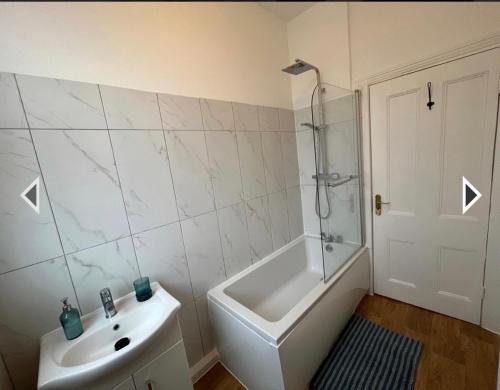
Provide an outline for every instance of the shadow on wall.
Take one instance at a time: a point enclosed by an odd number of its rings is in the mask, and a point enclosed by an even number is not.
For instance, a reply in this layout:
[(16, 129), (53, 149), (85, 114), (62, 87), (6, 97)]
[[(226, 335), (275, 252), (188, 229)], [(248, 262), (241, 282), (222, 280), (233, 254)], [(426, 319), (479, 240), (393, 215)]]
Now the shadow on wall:
[[(85, 314), (100, 307), (98, 292), (101, 287), (110, 287), (114, 296), (118, 297), (132, 290), (132, 282), (140, 273), (158, 281), (181, 302), (180, 320), (189, 361), (191, 367), (213, 348), (205, 293), (212, 287), (303, 233), (293, 111), (274, 108), (154, 93), (68, 81), (0, 73), (0, 159), (0, 194), (2, 215), (0, 226), (0, 350), (16, 388), (35, 388), (38, 354), (38, 337), (59, 326), (60, 298), (66, 296)], [(37, 176), (41, 177), (40, 216), (26, 205), (19, 195)]]

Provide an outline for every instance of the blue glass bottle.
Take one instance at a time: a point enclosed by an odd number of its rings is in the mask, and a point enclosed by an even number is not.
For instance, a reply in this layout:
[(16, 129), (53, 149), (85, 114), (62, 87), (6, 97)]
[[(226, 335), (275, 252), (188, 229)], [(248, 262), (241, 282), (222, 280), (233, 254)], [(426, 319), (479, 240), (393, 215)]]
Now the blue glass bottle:
[(68, 340), (72, 340), (80, 336), (83, 332), (83, 328), (78, 309), (72, 308), (68, 301), (68, 297), (61, 300), (63, 304), (63, 308), (59, 318), (64, 331), (65, 335)]

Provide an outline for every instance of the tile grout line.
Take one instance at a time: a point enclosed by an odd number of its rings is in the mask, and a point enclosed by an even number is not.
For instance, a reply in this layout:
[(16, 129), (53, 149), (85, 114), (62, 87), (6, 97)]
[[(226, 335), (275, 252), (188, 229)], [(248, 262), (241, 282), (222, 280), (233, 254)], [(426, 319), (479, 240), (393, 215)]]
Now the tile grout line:
[[(206, 135), (205, 122), (203, 112), (201, 105), (201, 99), (197, 99), (200, 111), (201, 119), (202, 119), (203, 133), (205, 144), (209, 172), (209, 176), (212, 188), (214, 211), (216, 210), (215, 192), (213, 187), (212, 176), (210, 166), (210, 162), (208, 153), (208, 149), (206, 139)], [(200, 317), (196, 303), (196, 298), (193, 290), (193, 303), (196, 315), (196, 324), (198, 328), (198, 333), (200, 338), (201, 346), (202, 351), (205, 357), (206, 352), (203, 343), (203, 338), (201, 330), (200, 321), (199, 319)], [(215, 216), (219, 233), (219, 241), (220, 239), (220, 230), (217, 217), (217, 213), (215, 213)], [(227, 274), (224, 261), (222, 258), (225, 274), (227, 280)], [(220, 241), (221, 249), (222, 254), (222, 244)], [(210, 210), (207, 214), (211, 212)], [(187, 259), (187, 253), (186, 256)]]
[[(182, 222), (180, 218), (179, 211), (177, 205), (177, 196), (173, 177), (172, 172), (170, 157), (169, 151), (168, 150), (168, 146), (165, 135), (165, 129), (163, 129), (163, 119), (161, 113), (161, 109), (160, 107), (158, 94), (156, 94), (157, 101), (158, 107), (160, 113), (160, 117), (162, 124), (162, 133), (166, 150), (169, 167), (170, 178), (171, 178), (173, 192), (176, 205), (176, 210), (178, 217), (178, 221), (175, 222), (179, 224), (179, 229), (181, 236), (183, 249), (186, 262), (186, 266), (188, 273), (189, 280), (191, 291), (191, 295), (193, 298), (194, 303), (194, 291), (192, 282), (191, 277), (191, 273), (187, 256), (185, 241), (182, 226)], [(200, 113), (201, 116), (201, 110)]]
[[(152, 230), (175, 223), (178, 223), (181, 228), (181, 232), (184, 250), (186, 254), (185, 242), (182, 230), (181, 221), (179, 217), (179, 209), (176, 207), (178, 220), (165, 224), (147, 229), (136, 233), (132, 233), (129, 217), (121, 183), (111, 135), (111, 130), (140, 131), (144, 131), (144, 129), (110, 129), (107, 121), (106, 112), (104, 108), (100, 85), (97, 85), (101, 102), (104, 117), (106, 124), (106, 129), (101, 129), (107, 131), (116, 171), (121, 194), (124, 206), (125, 215), (127, 219), (128, 228), (130, 235), (123, 236), (109, 241), (69, 253), (65, 253), (62, 243), (62, 239), (57, 226), (57, 222), (51, 204), (51, 210), (56, 228), (58, 232), (59, 239), (62, 250), (62, 256), (64, 256), (75, 295), (78, 298), (68, 263), (67, 256), (82, 251), (122, 239), (130, 237), (134, 246), (134, 252), (138, 269), (139, 275), (141, 275), (141, 270), (139, 264), (135, 246), (133, 242), (134, 235), (143, 232)], [(215, 200), (215, 195), (212, 171), (210, 169), (209, 173), (213, 194), (213, 198), (215, 209), (186, 219), (187, 220), (203, 215), (211, 213), (215, 211), (217, 216), (219, 211), (241, 203), (245, 204), (248, 200), (242, 199), (236, 203), (218, 209)], [(267, 211), (269, 221), (271, 221), (269, 202), (269, 195), (267, 187), (267, 183), (264, 170), (264, 177), (266, 189), (264, 194), (252, 199), (257, 199), (266, 196), (268, 210)], [(261, 154), (264, 163), (262, 133), (276, 133), (276, 131), (259, 130), (259, 140), (261, 148)], [(240, 156), (237, 140), (236, 141), (238, 163), (239, 161), (240, 180), (242, 191), (243, 192), (242, 174)], [(217, 217), (221, 250), (226, 276), (227, 279), (227, 271), (223, 253), (220, 224)], [(151, 129), (151, 131), (162, 131), (168, 158), (168, 148), (166, 140), (165, 131), (163, 128), (163, 119), (162, 122), (162, 129)], [(200, 298), (194, 296), (190, 272), (189, 269), (189, 264), (187, 264), (191, 287), (191, 290), (196, 311), (198, 311), (196, 307), (196, 298)], [(204, 135), (205, 145), (207, 152), (207, 156), (210, 162), (207, 141), (207, 130), (203, 129)], [(169, 168), (172, 182), (172, 186), (177, 204), (177, 198), (175, 192), (175, 186), (173, 182), (172, 172), (169, 159)], [(247, 215), (245, 210), (245, 216), (244, 214), (247, 232), (247, 237), (249, 236)], [(158, 108), (160, 111), (160, 120), (161, 118), (161, 112), (158, 95), (156, 92), (156, 97)], [(32, 143), (36, 153), (33, 137), (28, 124), (28, 128), (31, 137)], [(40, 163), (36, 154), (38, 164), (40, 169), (40, 174), (42, 175)], [(54, 258), (41, 261), (37, 264), (56, 259)], [(234, 122), (234, 109), (230, 101), (231, 106)], [(16, 78), (16, 83), (19, 95), (20, 95), (19, 87)], [(51, 130), (58, 130), (56, 129), (38, 129), (42, 131)], [(27, 121), (27, 116), (23, 106), (24, 114)], [(285, 197), (286, 195), (286, 189), (278, 191), (279, 192), (285, 191)], [(242, 133), (255, 131), (239, 131)], [(21, 268), (26, 268), (35, 264), (32, 264)], [(61, 129), (65, 131), (74, 129)], [(197, 99), (199, 105), (201, 99)], [(200, 336), (201, 338), (201, 330), (199, 326)], [(235, 128), (235, 135), (238, 133)], [(228, 131), (232, 134), (232, 129)], [(259, 127), (260, 125), (260, 115), (259, 118)], [(99, 130), (97, 129), (87, 129), (90, 130)], [(279, 113), (278, 115), (278, 124), (279, 122)], [(85, 129), (77, 129), (80, 130), (85, 131)], [(8, 271), (9, 273), (16, 270)], [(181, 132), (184, 130), (176, 130)], [(45, 189), (47, 193), (47, 189), (45, 185)], [(186, 257), (186, 264), (187, 262), (187, 255)]]
[[(290, 220), (290, 214), (288, 208), (288, 189), (286, 177), (286, 175), (284, 172), (285, 180), (285, 186), (284, 193), (285, 195), (286, 209), (288, 224), (288, 237), (289, 241), (287, 242), (291, 242), (292, 238), (291, 237), (291, 232), (290, 225), (291, 227)], [(281, 140), (281, 145), (283, 161), (284, 163), (284, 158), (283, 147), (284, 143), (283, 140), (284, 136), (280, 136)]]
[[(196, 300), (194, 292), (192, 279), (191, 276), (191, 272), (187, 255), (184, 234), (182, 227), (182, 220), (181, 222), (178, 208), (177, 197), (174, 180), (173, 178), (171, 165), (170, 156), (168, 149), (168, 144), (166, 140), (165, 131), (162, 118), (161, 111), (158, 94), (156, 94), (158, 109), (159, 109), (162, 126), (162, 132), (165, 144), (165, 146), (169, 163), (169, 170), (176, 204), (176, 208), (179, 220), (178, 222), (179, 226), (179, 230), (181, 235), (182, 245), (184, 251), (184, 255), (186, 260), (186, 266), (188, 273), (189, 280), (191, 291), (192, 300), (185, 306), (186, 308), (189, 304), (193, 304), (196, 316), (196, 325), (198, 329), (198, 334), (200, 338), (201, 348), (204, 354), (205, 354), (203, 346), (202, 335), (200, 326), (199, 321), (198, 311), (196, 305)], [(201, 109), (201, 105), (198, 98), (197, 100), (199, 105), (200, 113), (202, 117)], [(203, 117), (202, 119), (202, 125), (204, 128)], [(181, 311), (183, 308), (181, 305)], [(182, 326), (181, 328), (181, 334), (182, 332)], [(189, 218), (184, 220), (188, 220)]]
[[(231, 208), (240, 204), (242, 204), (244, 209), (243, 212), (246, 233), (248, 245), (248, 254), (251, 264), (251, 256), (249, 240), (248, 223), (246, 213), (246, 207), (244, 201), (243, 179), (242, 175), (241, 164), (236, 129), (236, 119), (234, 111), (234, 106), (232, 101), (230, 104), (233, 119), (234, 129), (234, 136), (231, 130), (229, 132), (232, 137), (233, 137), (236, 148), (236, 153), (238, 161), (239, 174), (240, 190), (240, 195), (241, 197), (239, 202), (226, 206), (220, 209), (216, 210), (217, 214), (217, 219), (219, 219), (219, 210), (222, 210), (226, 208)], [(222, 236), (220, 230), (220, 220), (219, 223), (219, 230), (221, 245), (222, 247)], [(224, 254), (223, 246), (222, 249), (224, 264), (226, 263), (225, 261), (226, 257)], [(229, 276), (227, 273), (227, 266), (226, 269), (226, 280)]]
[(226, 265), (224, 261), (224, 258), (222, 245), (222, 241), (219, 222), (217, 216), (217, 208), (215, 196), (215, 191), (213, 183), (213, 179), (212, 170), (210, 166), (210, 159), (208, 149), (207, 138), (206, 140), (207, 133), (208, 132), (204, 131), (204, 138), (207, 156), (207, 157), (210, 181), (211, 183), (214, 201), (214, 210), (213, 210), (208, 213), (215, 212), (215, 215), (217, 224), (219, 240), (220, 247), (222, 258), (222, 262), (224, 267), (225, 277), (226, 281), (228, 279)]
[[(222, 262), (224, 267), (225, 277), (226, 281), (228, 279), (226, 265), (224, 261), (224, 257), (223, 253), (222, 242), (219, 223), (217, 216), (217, 206), (215, 190), (213, 182), (213, 177), (212, 170), (210, 162), (210, 157), (208, 145), (207, 140), (207, 132), (212, 131), (210, 130), (204, 129), (203, 133), (205, 145), (207, 161), (208, 163), (208, 170), (213, 196), (213, 200), (214, 210), (210, 211), (210, 212), (214, 211), (216, 219), (218, 231), (220, 248), (222, 256)], [(203, 123), (205, 128), (203, 112), (202, 110), (201, 112)], [(200, 101), (200, 111), (201, 109), (201, 99)], [(232, 108), (231, 104), (231, 113), (233, 114)], [(233, 116), (233, 124), (234, 122), (234, 114)]]
[[(97, 84), (99, 94), (104, 117), (107, 129), (108, 138), (110, 143), (111, 153), (113, 157), (113, 161), (115, 166), (115, 170), (117, 175), (117, 179), (120, 192), (122, 198), (125, 215), (127, 222), (128, 227), (130, 234), (130, 238), (132, 245), (136, 262), (137, 269), (140, 277), (142, 277), (142, 275), (133, 238), (133, 234), (131, 228), (126, 202), (124, 196), (117, 164), (114, 149), (112, 140), (109, 128), (108, 123), (107, 117), (102, 97), (101, 89), (99, 84)], [(117, 241), (118, 239), (114, 240)]]
[[(32, 127), (31, 130), (48, 132), (53, 131), (61, 130), (68, 131), (81, 131), (85, 132), (96, 131), (108, 131), (106, 130), (113, 131), (127, 132), (142, 131), (150, 131), (159, 132), (163, 131), (190, 132), (205, 131), (207, 130), (200, 129), (192, 130), (194, 129), (159, 129), (143, 128), (139, 129), (123, 128), (112, 128), (108, 129), (104, 128), (64, 128), (60, 127), (46, 128)], [(217, 130), (208, 130), (210, 132), (221, 132), (244, 133), (255, 133), (259, 132), (264, 133), (290, 133), (290, 131), (286, 131), (256, 130), (245, 130), (223, 129)], [(19, 127), (15, 128), (9, 127), (0, 127), (0, 130), (10, 130), (14, 131), (27, 130), (29, 127)], [(345, 122), (351, 122), (349, 120), (335, 123), (333, 124), (341, 124)], [(310, 131), (306, 129), (307, 130), (296, 131), (299, 132)], [(340, 129), (335, 131), (341, 131)]]
[[(34, 265), (38, 265), (47, 262), (51, 261), (64, 256), (64, 255), (69, 256), (105, 245), (115, 242), (122, 239), (129, 238), (133, 238), (138, 235), (159, 229), (175, 224), (180, 224), (185, 221), (212, 213), (214, 210), (211, 210), (183, 220), (178, 220), (174, 221), (164, 224), (159, 225), (136, 232), (131, 235), (127, 235), (118, 237), (111, 240), (100, 243), (69, 252), (66, 253), (62, 252), (62, 254), (57, 256), (42, 260), (20, 267), (16, 268), (0, 273), (0, 276), (30, 267)], [(229, 205), (225, 207), (215, 210), (218, 212), (222, 210), (236, 206), (243, 203), (244, 204), (247, 202), (265, 197), (268, 195), (264, 194), (247, 200), (243, 200)], [(301, 186), (293, 186), (295, 187), (290, 187), (291, 189), (295, 188), (299, 188)], [(277, 192), (271, 194), (275, 194), (279, 192)], [(246, 220), (246, 213), (245, 218)], [(184, 241), (183, 244), (184, 247)]]
[[(24, 113), (32, 145), (35, 156), (39, 169), (41, 178), (45, 189), (47, 200), (52, 217), (54, 222), (54, 226), (56, 230), (59, 242), (66, 266), (68, 274), (75, 296), (80, 313), (82, 313), (82, 309), (77, 292), (73, 278), (64, 248), (56, 217), (54, 212), (47, 185), (42, 169), (39, 158), (38, 153), (36, 149), (34, 140), (31, 128), (28, 119), (24, 103), (18, 82), (16, 74), (13, 74), (22, 108)], [(59, 256), (53, 259), (57, 259)]]
[[(269, 219), (268, 221), (269, 225), (269, 233), (271, 237), (271, 247), (274, 252), (274, 244), (272, 222), (270, 208), (269, 195), (271, 194), (269, 188), (267, 181), (267, 177), (266, 173), (268, 170), (264, 151), (263, 132), (264, 131), (260, 131), (261, 150), (264, 170), (264, 177), (266, 189), (266, 195), (265, 193), (266, 198), (267, 208), (267, 215)], [(259, 121), (259, 125), (260, 127), (260, 123)], [(281, 149), (281, 144), (280, 147)]]
[[(243, 186), (243, 175), (241, 159), (240, 152), (240, 148), (238, 140), (238, 135), (239, 134), (235, 133), (235, 139), (238, 158), (239, 167), (240, 173), (241, 189), (241, 193), (243, 197), (242, 201), (243, 209), (243, 215), (245, 220), (245, 224), (246, 234), (248, 246), (248, 253), (250, 264), (253, 264), (252, 257), (251, 247), (250, 242), (250, 236), (248, 224), (247, 210), (245, 192)], [(233, 117), (234, 115), (234, 107), (232, 102), (231, 104), (233, 111)], [(236, 117), (234, 121), (236, 122)], [(235, 127), (236, 129), (236, 123)]]
[[(286, 134), (278, 133), (279, 139), (281, 156), (281, 160), (283, 180), (284, 187), (282, 188), (280, 192), (284, 193), (285, 201), (285, 211), (287, 215), (287, 219), (288, 223), (287, 225), (288, 231), (288, 237), (286, 243), (288, 243), (291, 241), (290, 224), (290, 220), (288, 210), (287, 186), (286, 172), (285, 171), (286, 169), (284, 147), (285, 144), (284, 139), (286, 138)], [(281, 121), (279, 120), (280, 126), (279, 124), (281, 130)]]

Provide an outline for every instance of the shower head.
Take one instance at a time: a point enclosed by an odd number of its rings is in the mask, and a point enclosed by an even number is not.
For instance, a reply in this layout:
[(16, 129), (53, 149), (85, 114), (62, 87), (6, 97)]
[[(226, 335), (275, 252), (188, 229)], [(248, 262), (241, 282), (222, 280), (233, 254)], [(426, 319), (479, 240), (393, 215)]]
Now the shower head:
[(319, 72), (318, 68), (302, 60), (298, 59), (296, 59), (294, 64), (291, 65), (281, 70), (284, 72), (289, 73), (293, 75), (298, 75), (310, 70), (316, 70), (314, 71)]

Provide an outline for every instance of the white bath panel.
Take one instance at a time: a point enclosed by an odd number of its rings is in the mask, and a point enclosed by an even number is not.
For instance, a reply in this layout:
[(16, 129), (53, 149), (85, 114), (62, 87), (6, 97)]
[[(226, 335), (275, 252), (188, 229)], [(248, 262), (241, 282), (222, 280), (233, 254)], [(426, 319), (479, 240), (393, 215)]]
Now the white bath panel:
[(369, 259), (366, 249), (359, 250), (327, 283), (323, 282), (321, 251), (312, 242), (321, 242), (316, 238), (304, 236), (294, 241), (208, 292), (209, 309), (215, 336), (215, 342), (223, 363), (238, 379), (245, 386), (250, 389), (302, 390), (306, 387), (369, 287)]

